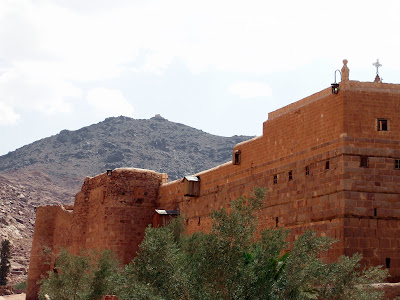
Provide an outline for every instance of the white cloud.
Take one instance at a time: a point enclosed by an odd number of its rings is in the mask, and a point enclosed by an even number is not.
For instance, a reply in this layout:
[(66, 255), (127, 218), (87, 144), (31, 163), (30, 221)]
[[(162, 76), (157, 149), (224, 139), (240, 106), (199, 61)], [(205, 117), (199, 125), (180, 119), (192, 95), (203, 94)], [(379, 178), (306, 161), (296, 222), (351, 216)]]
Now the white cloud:
[(128, 101), (119, 90), (109, 89), (98, 87), (100, 88), (95, 88), (89, 91), (86, 98), (89, 105), (93, 108), (96, 115), (101, 120), (108, 117), (116, 117), (122, 115), (131, 117), (133, 115), (134, 109), (132, 105)]
[[(81, 90), (68, 81), (60, 79), (56, 76), (51, 76), (53, 70), (46, 70), (46, 65), (37, 64), (30, 62), (22, 62), (17, 64), (13, 68), (9, 68), (0, 75), (0, 100), (12, 107), (17, 108), (22, 108), (48, 114), (63, 112), (68, 112), (72, 111), (72, 100), (81, 97)], [(40, 67), (40, 72), (37, 71)]]
[(266, 97), (270, 97), (272, 94), (272, 90), (270, 86), (265, 83), (260, 82), (242, 81), (237, 81), (228, 87), (228, 91), (229, 93), (238, 95), (241, 98), (246, 98)]
[(4, 103), (0, 102), (0, 126), (7, 125), (13, 125), (17, 123), (20, 119), (20, 115), (17, 114), (13, 109), (13, 108), (8, 105)]

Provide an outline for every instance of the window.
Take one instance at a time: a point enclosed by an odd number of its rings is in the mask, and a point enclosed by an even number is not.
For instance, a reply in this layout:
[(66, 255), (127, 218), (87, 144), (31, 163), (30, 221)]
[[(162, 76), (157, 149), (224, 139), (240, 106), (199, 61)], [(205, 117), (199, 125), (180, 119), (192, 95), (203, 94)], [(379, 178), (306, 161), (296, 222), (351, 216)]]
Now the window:
[(400, 169), (400, 159), (396, 159), (394, 160), (395, 164), (395, 169)]
[(390, 268), (391, 259), (390, 258), (386, 258), (385, 261), (386, 268)]
[(368, 157), (366, 156), (361, 156), (360, 159), (360, 167), (368, 168)]
[(293, 175), (292, 171), (289, 171), (288, 173), (289, 179), (289, 181), (293, 180)]
[(330, 168), (330, 164), (329, 159), (327, 162), (326, 160), (325, 166), (325, 170), (329, 170)]
[(386, 119), (377, 119), (377, 130), (380, 131), (388, 131), (388, 120)]
[(310, 173), (310, 166), (306, 166), (305, 169), (305, 174), (307, 177)]
[(236, 150), (235, 152), (234, 150), (233, 160), (233, 164), (235, 165), (239, 165), (241, 162), (241, 152), (240, 150)]
[(277, 184), (278, 180), (278, 176), (275, 174), (273, 177), (273, 184)]

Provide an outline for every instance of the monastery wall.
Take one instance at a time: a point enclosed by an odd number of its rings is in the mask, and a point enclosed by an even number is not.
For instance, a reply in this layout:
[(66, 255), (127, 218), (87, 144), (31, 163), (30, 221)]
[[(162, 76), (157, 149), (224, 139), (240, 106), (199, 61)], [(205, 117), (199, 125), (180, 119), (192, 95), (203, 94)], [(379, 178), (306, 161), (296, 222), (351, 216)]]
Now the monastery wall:
[[(263, 209), (259, 213), (259, 229), (283, 226), (292, 230), (291, 240), (309, 228), (339, 239), (343, 239), (343, 210), (341, 204), (343, 182), (342, 175), (344, 165), (342, 156), (343, 142), (343, 95), (330, 95), (326, 89), (322, 93), (325, 97), (321, 98), (321, 92), (300, 101), (305, 105), (293, 108), (287, 107), (283, 113), (277, 114), (263, 124), (263, 136), (238, 144), (233, 151), (241, 150), (241, 161), (239, 165), (228, 163), (196, 175), (200, 176), (200, 197), (187, 197), (183, 196), (184, 181), (176, 181), (160, 186), (159, 208), (179, 210), (186, 221), (188, 233), (204, 230), (209, 230), (211, 226), (210, 213), (222, 207), (229, 207), (230, 201), (244, 194), (249, 196), (255, 187), (267, 187), (268, 193)], [(343, 252), (343, 243), (341, 240), (327, 256), (336, 257)], [(327, 171), (325, 163), (329, 160), (330, 167)], [(305, 170), (307, 165), (309, 169), (307, 176)], [(291, 179), (288, 178), (291, 171)], [(276, 175), (276, 183), (273, 182)]]
[(362, 263), (368, 265), (384, 265), (390, 272), (392, 281), (400, 281), (400, 162), (400, 85), (346, 81), (341, 86), (338, 94), (333, 94), (329, 88), (268, 114), (268, 119), (263, 125), (263, 135), (234, 146), (232, 161), (194, 175), (200, 178), (200, 194), (196, 196), (185, 196), (185, 179), (166, 183), (167, 176), (152, 171), (135, 169), (117, 169), (85, 180), (82, 189), (76, 196), (73, 213), (54, 207), (38, 208), (29, 272), (27, 299), (35, 299), (37, 288), (34, 284), (47, 269), (40, 261), (42, 247), (48, 245), (55, 253), (62, 247), (70, 246), (71, 252), (78, 253), (80, 248), (89, 249), (112, 249), (125, 265), (133, 259), (144, 236), (145, 229), (152, 221), (155, 209), (179, 211), (186, 222), (186, 233), (211, 230), (210, 213), (223, 207), (229, 208), (230, 201), (242, 195), (249, 196), (255, 187), (265, 187), (269, 191), (263, 207), (258, 213), (259, 229), (284, 227), (291, 230), (290, 241), (307, 230), (313, 230), (322, 235), (328, 235), (338, 240), (326, 255), (327, 259), (337, 259), (341, 254), (351, 255), (357, 251), (364, 255)]
[[(77, 254), (83, 249), (109, 249), (113, 251), (123, 264), (127, 264), (133, 259), (144, 236), (146, 227), (151, 224), (154, 211), (157, 207), (158, 190), (160, 185), (167, 180), (166, 175), (147, 170), (122, 168), (113, 170), (110, 174), (104, 173), (92, 178), (86, 178), (80, 192), (76, 195), (73, 210), (68, 211), (59, 206), (48, 206), (38, 208), (36, 217), (35, 230), (31, 254), (27, 294), (27, 299), (38, 299), (37, 294), (39, 287), (35, 284), (45, 273), (53, 268), (55, 258), (61, 248), (66, 248), (72, 253)], [(44, 264), (45, 248), (49, 249), (53, 255), (49, 264)]]
[[(351, 81), (352, 90), (343, 91), (337, 95), (332, 95), (329, 90), (325, 90), (270, 114), (263, 126), (263, 136), (239, 144), (233, 149), (241, 151), (241, 163), (237, 165), (229, 163), (198, 174), (201, 180), (199, 197), (187, 197), (183, 195), (184, 181), (176, 181), (160, 187), (159, 208), (179, 210), (186, 221), (188, 233), (211, 229), (210, 211), (229, 206), (229, 201), (243, 194), (249, 195), (255, 186), (267, 187), (268, 195), (258, 218), (260, 229), (281, 226), (291, 229), (291, 240), (306, 230), (311, 229), (340, 240), (326, 256), (333, 259), (342, 254), (351, 255), (357, 251), (364, 255), (363, 263), (370, 265), (383, 265), (389, 267), (393, 282), (400, 279), (400, 257), (398, 253), (400, 232), (400, 170), (394, 169), (394, 160), (400, 157), (400, 94), (390, 84), (385, 92), (377, 92), (373, 86)], [(388, 120), (389, 131), (377, 131), (377, 121), (380, 117)], [(368, 168), (360, 167), (361, 156), (367, 157)]]
[[(353, 89), (345, 94), (345, 120), (346, 146), (344, 150), (345, 154), (344, 177), (345, 201), (343, 206), (345, 215), (344, 232), (345, 254), (350, 255), (356, 252), (363, 254), (363, 261), (368, 265), (383, 265), (388, 267), (392, 277), (388, 280), (395, 281), (400, 281), (400, 255), (398, 250), (400, 246), (400, 169), (395, 169), (395, 159), (400, 159), (400, 90), (397, 85), (383, 84), (369, 84), (354, 82), (350, 82)], [(383, 119), (388, 120), (388, 130), (377, 131), (378, 124), (376, 119)], [(360, 160), (362, 156), (367, 158), (368, 165), (360, 168)]]
[(61, 246), (62, 247), (68, 247), (71, 242), (71, 235), (72, 213), (59, 206), (46, 206), (37, 208), (36, 216), (35, 229), (33, 239), (31, 252), (26, 294), (35, 296), (36, 297), (30, 299), (37, 299), (36, 296), (40, 287), (36, 284), (46, 272), (52, 270), (54, 264), (54, 260)]

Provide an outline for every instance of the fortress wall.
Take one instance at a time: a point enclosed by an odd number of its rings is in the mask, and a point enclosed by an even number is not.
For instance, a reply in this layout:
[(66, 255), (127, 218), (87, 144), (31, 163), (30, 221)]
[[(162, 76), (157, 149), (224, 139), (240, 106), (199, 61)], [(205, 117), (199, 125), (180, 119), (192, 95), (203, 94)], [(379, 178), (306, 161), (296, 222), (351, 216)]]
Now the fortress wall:
[[(81, 234), (81, 237), (74, 240), (74, 245), (75, 249), (82, 247), (89, 249), (111, 249), (120, 258), (123, 263), (128, 263), (133, 259), (144, 236), (145, 228), (152, 222), (152, 218), (156, 205), (158, 194), (158, 190), (163, 178), (163, 174), (157, 173), (152, 171), (135, 169), (121, 169), (112, 170), (111, 177), (104, 173), (88, 180), (77, 197), (75, 204), (74, 212), (82, 212), (82, 216), (74, 218), (74, 222), (75, 230), (79, 228), (85, 228), (84, 232), (75, 231), (76, 237)], [(79, 224), (83, 221), (87, 224)]]
[[(398, 93), (379, 92), (366, 88), (346, 92), (344, 105), (345, 111), (345, 125), (344, 132), (346, 132), (348, 137), (357, 138), (353, 142), (354, 146), (363, 146), (362, 143), (370, 147), (372, 143), (375, 148), (384, 148), (400, 150), (400, 88)], [(389, 131), (377, 131), (377, 118), (381, 118), (388, 119), (389, 123)]]
[[(37, 295), (40, 286), (36, 284), (46, 272), (52, 269), (55, 257), (52, 253), (52, 251), (57, 251), (62, 247), (68, 247), (70, 240), (70, 225), (72, 222), (72, 213), (67, 211), (60, 206), (46, 206), (37, 208), (35, 227), (32, 245), (27, 283), (26, 299), (31, 300), (38, 299)], [(48, 263), (43, 263), (48, 260)]]
[[(188, 233), (204, 230), (209, 230), (211, 226), (210, 213), (223, 207), (229, 207), (230, 201), (241, 195), (250, 195), (255, 186), (266, 187), (269, 191), (263, 208), (259, 214), (259, 228), (283, 227), (292, 229), (291, 240), (309, 228), (339, 239), (343, 238), (343, 180), (342, 176), (344, 164), (343, 157), (343, 97), (339, 95), (327, 95), (295, 110), (290, 110), (265, 122), (263, 136), (236, 145), (234, 150), (241, 150), (241, 165), (235, 165), (228, 163), (210, 170), (199, 173), (201, 179), (200, 190), (200, 197), (183, 197), (184, 181), (177, 181), (161, 186), (159, 196), (159, 208), (168, 209), (178, 209), (186, 220)], [(336, 257), (343, 253), (343, 241), (340, 241), (327, 256)], [(305, 166), (309, 166), (310, 174), (305, 174)], [(277, 175), (278, 182), (274, 184), (274, 175)], [(326, 170), (326, 163), (329, 159), (329, 170)], [(292, 171), (292, 180), (289, 180), (289, 171)]]
[[(373, 86), (363, 83), (353, 82), (354, 89), (346, 93), (345, 112), (346, 151), (344, 170), (344, 187), (346, 191), (344, 207), (346, 218), (344, 224), (344, 232), (345, 254), (350, 255), (356, 252), (363, 253), (363, 262), (368, 265), (386, 265), (386, 259), (390, 259), (389, 270), (392, 276), (390, 281), (400, 281), (400, 254), (398, 250), (400, 246), (400, 170), (395, 170), (394, 159), (400, 159), (400, 91), (396, 85), (386, 85), (388, 90), (378, 91)], [(388, 120), (388, 131), (377, 131), (377, 118), (383, 118)], [(368, 167), (360, 167), (360, 156), (368, 157)]]

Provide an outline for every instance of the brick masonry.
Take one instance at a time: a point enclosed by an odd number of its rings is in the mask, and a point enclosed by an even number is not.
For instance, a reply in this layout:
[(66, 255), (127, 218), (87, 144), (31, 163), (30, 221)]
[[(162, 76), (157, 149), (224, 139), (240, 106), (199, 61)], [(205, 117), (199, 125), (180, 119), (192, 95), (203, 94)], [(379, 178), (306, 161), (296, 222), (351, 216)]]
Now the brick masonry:
[[(356, 252), (363, 253), (363, 265), (383, 265), (389, 269), (392, 281), (400, 281), (400, 170), (395, 168), (395, 160), (400, 158), (400, 85), (392, 84), (349, 81), (344, 78), (338, 94), (332, 94), (330, 88), (324, 90), (269, 114), (263, 125), (263, 135), (235, 146), (233, 152), (240, 150), (240, 164), (230, 162), (195, 175), (200, 177), (200, 195), (196, 197), (184, 196), (184, 179), (166, 183), (166, 175), (145, 170), (131, 169), (116, 169), (110, 177), (105, 173), (85, 180), (81, 191), (77, 194), (73, 210), (66, 210), (59, 207), (42, 207), (38, 209), (29, 270), (27, 299), (35, 299), (38, 287), (34, 284), (49, 267), (40, 260), (45, 245), (56, 253), (63, 246), (75, 253), (81, 248), (111, 249), (127, 264), (134, 256), (144, 235), (144, 230), (152, 221), (155, 209), (178, 210), (187, 223), (187, 233), (209, 230), (211, 226), (210, 213), (214, 210), (229, 206), (230, 201), (241, 195), (250, 195), (254, 187), (265, 187), (269, 190), (264, 205), (258, 215), (259, 229), (274, 227), (285, 227), (291, 229), (290, 241), (306, 230), (314, 230), (320, 234), (332, 236), (338, 241), (327, 255), (327, 259), (334, 259), (343, 254), (350, 255)], [(388, 123), (388, 131), (378, 131), (378, 119), (385, 119)]]

